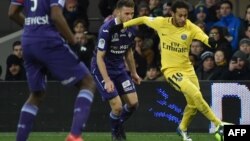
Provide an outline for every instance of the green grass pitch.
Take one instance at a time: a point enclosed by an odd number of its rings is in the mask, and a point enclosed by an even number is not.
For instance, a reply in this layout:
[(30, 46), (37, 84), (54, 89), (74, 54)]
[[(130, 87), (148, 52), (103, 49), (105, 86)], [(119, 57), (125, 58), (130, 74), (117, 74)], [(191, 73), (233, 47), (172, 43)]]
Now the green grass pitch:
[[(128, 132), (127, 135), (127, 141), (181, 141), (181, 138), (175, 133), (169, 133), (171, 132), (163, 133), (155, 133), (137, 132)], [(68, 133), (60, 132), (32, 132), (28, 141), (64, 141), (67, 134)], [(85, 141), (111, 141), (111, 137), (110, 133), (97, 132), (87, 132), (83, 134), (84, 138)], [(193, 141), (216, 141), (214, 136), (213, 134), (205, 133), (191, 133), (190, 136), (192, 137)], [(14, 141), (15, 139), (15, 133), (1, 133), (0, 131), (0, 141)]]

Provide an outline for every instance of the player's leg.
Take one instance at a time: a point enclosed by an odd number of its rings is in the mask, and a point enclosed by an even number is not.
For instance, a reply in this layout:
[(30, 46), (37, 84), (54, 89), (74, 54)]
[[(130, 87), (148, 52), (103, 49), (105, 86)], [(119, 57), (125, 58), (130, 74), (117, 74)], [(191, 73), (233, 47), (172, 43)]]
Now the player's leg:
[(17, 132), (16, 141), (26, 141), (28, 138), (30, 132), (31, 132), (34, 120), (38, 112), (39, 106), (42, 102), (44, 98), (45, 94), (45, 76), (43, 73), (43, 67), (35, 61), (34, 63), (33, 60), (35, 59), (31, 59), (28, 52), (26, 51), (28, 47), (26, 46), (24, 47), (25, 51), (24, 57), (25, 59), (25, 68), (27, 72), (27, 74), (33, 74), (31, 75), (27, 75), (28, 84), (30, 89), (31, 93), (21, 110), (19, 120), (17, 127)]
[(126, 139), (126, 136), (123, 123), (131, 117), (133, 113), (137, 110), (139, 104), (138, 103), (138, 99), (134, 84), (133, 83), (130, 76), (128, 76), (127, 72), (124, 72), (116, 79), (115, 83), (117, 84), (116, 87), (123, 100), (125, 103), (123, 106), (123, 107), (120, 120), (120, 130), (119, 130), (121, 135), (124, 140)]
[(78, 138), (81, 134), (83, 130), (84, 129), (88, 119), (91, 107), (93, 100), (95, 88), (95, 84), (92, 78), (92, 76), (88, 75), (86, 75), (83, 79), (76, 84), (77, 88), (79, 88), (79, 91), (75, 101), (74, 108), (74, 113), (71, 128), (70, 135), (76, 137), (74, 138)]
[[(184, 131), (187, 131), (189, 126), (197, 112), (197, 109), (193, 100), (193, 98), (188, 95), (184, 93), (183, 93), (187, 102), (187, 104), (184, 110), (183, 116), (181, 122), (179, 126), (180, 129)], [(189, 76), (185, 76), (183, 77), (188, 77), (191, 82), (193, 82), (194, 85), (199, 89), (200, 89), (199, 83), (197, 77), (191, 75), (191, 77)]]
[(121, 116), (121, 123), (124, 123), (126, 120), (130, 118), (133, 113), (137, 110), (139, 103), (138, 105), (138, 100), (137, 93), (135, 92), (131, 93), (125, 95), (122, 95), (122, 99), (124, 100), (125, 104), (124, 103), (123, 108)]
[(110, 119), (112, 134), (112, 139), (113, 141), (117, 141), (121, 140), (121, 136), (119, 132), (120, 124), (120, 119), (122, 111), (122, 102), (120, 98), (121, 97), (117, 95), (117, 96), (109, 100), (109, 104), (111, 108), (110, 116), (109, 114)]
[(189, 76), (187, 77), (183, 74), (172, 72), (166, 72), (168, 71), (164, 72), (164, 75), (167, 76), (167, 81), (171, 83), (177, 90), (181, 90), (182, 93), (191, 99), (194, 103), (194, 104), (198, 111), (199, 111), (207, 118), (215, 124), (216, 126), (220, 124), (221, 122), (221, 120), (217, 118), (207, 103), (203, 98), (200, 90), (196, 83), (194, 81), (195, 78), (192, 77), (196, 77), (194, 71), (190, 71), (188, 72)]
[(31, 132), (33, 125), (34, 120), (37, 114), (39, 108), (38, 108), (45, 94), (44, 91), (39, 91), (41, 92), (37, 92), (31, 93), (28, 99), (23, 106), (21, 110), (21, 111), (18, 124), (17, 127), (17, 132), (16, 141), (26, 141), (28, 138), (30, 132)]
[[(116, 87), (112, 93), (108, 93), (105, 88), (104, 86), (105, 84), (103, 80), (102, 76), (98, 70), (94, 70), (96, 71), (92, 72), (94, 80), (95, 80), (97, 88), (103, 99), (103, 100), (108, 101), (111, 108), (111, 110), (109, 113), (109, 117), (111, 126), (111, 130), (112, 140), (121, 140), (121, 137), (118, 131), (119, 126), (120, 122), (120, 118), (122, 110), (122, 102), (119, 95), (118, 94)], [(114, 84), (115, 84), (114, 79), (117, 76), (113, 75), (110, 75), (110, 77)]]
[(82, 141), (81, 134), (87, 121), (93, 100), (95, 87), (95, 84), (89, 71), (83, 63), (79, 61), (77, 57), (63, 41), (57, 41), (50, 41), (51, 46), (49, 46), (41, 51), (47, 56), (41, 57), (42, 61), (47, 67), (53, 76), (55, 78), (60, 81), (64, 85), (72, 86), (76, 86), (79, 90), (78, 94), (75, 101), (74, 107), (74, 111), (72, 123), (70, 133), (66, 139), (68, 141)]
[(203, 115), (217, 126), (218, 125), (221, 123), (221, 120), (218, 118), (216, 116), (207, 103), (203, 98), (201, 93), (199, 89), (192, 83), (189, 81), (188, 81), (185, 83), (189, 86), (183, 85), (182, 89), (183, 93), (184, 93), (193, 99), (194, 102), (196, 107)]
[(193, 100), (189, 98), (185, 95), (184, 95), (186, 99), (187, 103), (187, 105), (186, 105), (184, 110), (182, 119), (177, 129), (177, 133), (183, 137), (183, 141), (192, 141), (192, 140), (188, 133), (188, 128), (190, 124), (195, 116), (197, 112), (197, 110), (195, 106), (193, 105), (192, 101)]
[(125, 103), (123, 106), (123, 107), (120, 120), (120, 127), (119, 131), (121, 135), (121, 136), (125, 141), (126, 139), (126, 135), (123, 123), (126, 122), (133, 114), (137, 109), (139, 104), (138, 105), (138, 100), (137, 93), (135, 92), (131, 93), (125, 95), (122, 95), (122, 97)]
[(183, 114), (182, 120), (181, 121), (179, 125), (179, 128), (183, 131), (188, 131), (188, 128), (190, 124), (195, 116), (197, 112), (196, 106), (195, 108), (193, 105), (191, 105), (187, 104), (185, 107)]
[[(177, 129), (177, 133), (181, 136), (183, 141), (192, 141), (192, 140), (189, 136), (187, 131), (190, 124), (194, 116), (196, 115), (197, 111), (197, 110), (194, 104), (193, 99), (189, 97), (190, 96), (184, 94), (185, 98), (187, 102), (187, 106), (186, 104), (183, 114), (183, 116), (181, 122), (178, 127)], [(178, 91), (181, 91), (182, 82), (183, 83), (187, 80), (187, 76), (184, 74), (179, 72), (173, 71), (164, 71), (164, 76), (165, 76), (168, 83)]]
[(119, 75), (115, 81), (117, 90), (120, 95), (124, 101), (125, 103), (123, 107), (122, 113), (121, 116), (121, 123), (125, 122), (134, 112), (138, 107), (138, 99), (134, 84), (131, 78), (128, 74), (128, 73), (124, 71), (124, 72)]

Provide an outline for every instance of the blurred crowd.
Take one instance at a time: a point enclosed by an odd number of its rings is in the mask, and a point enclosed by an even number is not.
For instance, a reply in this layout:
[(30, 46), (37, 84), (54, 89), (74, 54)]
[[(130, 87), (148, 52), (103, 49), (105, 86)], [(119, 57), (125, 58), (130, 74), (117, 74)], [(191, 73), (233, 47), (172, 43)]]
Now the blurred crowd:
[[(194, 5), (190, 4), (189, 19), (203, 30), (208, 36), (213, 37), (217, 42), (217, 48), (211, 49), (198, 40), (193, 40), (190, 49), (190, 60), (194, 67), (197, 75), (200, 80), (250, 80), (250, 4), (241, 8), (245, 10), (245, 17), (240, 17), (233, 14), (234, 5), (229, 0), (200, 0)], [(159, 38), (153, 29), (150, 28), (145, 25), (141, 25), (137, 27), (138, 31), (132, 45), (138, 74), (146, 81), (165, 81), (160, 71), (160, 57)], [(78, 42), (81, 46), (71, 48), (79, 57), (79, 59), (85, 63), (87, 67), (90, 67), (90, 63), (96, 43), (97, 33), (90, 33), (88, 29), (89, 25), (88, 16), (88, 12), (89, 0), (66, 0), (66, 4), (64, 10), (64, 15)], [(135, 17), (146, 16), (154, 17), (158, 16), (169, 17), (171, 16), (171, 5), (174, 0), (135, 0), (136, 5), (135, 10)], [(12, 46), (13, 51), (6, 60), (6, 75), (2, 77), (7, 81), (11, 81), (26, 80), (25, 70), (23, 65), (21, 41), (15, 41)], [(116, 16), (116, 12), (115, 7), (117, 0), (100, 0), (98, 5), (99, 11), (105, 22)], [(53, 80), (53, 76), (50, 76), (48, 71), (48, 79)], [(0, 64), (0, 78), (3, 71)]]

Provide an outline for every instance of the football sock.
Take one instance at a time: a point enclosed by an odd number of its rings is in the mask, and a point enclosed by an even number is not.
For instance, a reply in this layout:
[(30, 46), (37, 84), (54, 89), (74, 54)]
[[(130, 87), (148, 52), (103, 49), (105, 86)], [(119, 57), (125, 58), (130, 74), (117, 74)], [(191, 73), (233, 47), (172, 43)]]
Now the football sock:
[(74, 111), (73, 120), (71, 128), (71, 134), (77, 136), (81, 135), (81, 133), (84, 128), (88, 118), (91, 107), (92, 102), (93, 100), (93, 96), (92, 92), (86, 89), (83, 89), (82, 91), (81, 89), (76, 99), (74, 107)]
[(197, 112), (197, 111), (196, 107), (195, 107), (191, 105), (186, 105), (185, 109), (184, 110), (182, 119), (180, 124), (179, 127), (182, 131), (187, 131), (187, 127), (188, 128), (190, 124)]
[(133, 107), (128, 107), (128, 106), (126, 103), (123, 107), (122, 113), (121, 116), (120, 121), (122, 124), (128, 119), (130, 118), (128, 117), (132, 117), (131, 116), (134, 112), (135, 110), (136, 112), (137, 106)]
[(116, 115), (111, 112), (110, 113), (110, 122), (112, 130), (112, 133), (116, 132), (119, 127), (120, 123), (120, 115)]
[(38, 111), (38, 107), (34, 105), (26, 103), (25, 103), (22, 108), (21, 111), (19, 120), (17, 128), (17, 132), (16, 141), (26, 141), (30, 132), (31, 132), (33, 124), (33, 122), (35, 118)]

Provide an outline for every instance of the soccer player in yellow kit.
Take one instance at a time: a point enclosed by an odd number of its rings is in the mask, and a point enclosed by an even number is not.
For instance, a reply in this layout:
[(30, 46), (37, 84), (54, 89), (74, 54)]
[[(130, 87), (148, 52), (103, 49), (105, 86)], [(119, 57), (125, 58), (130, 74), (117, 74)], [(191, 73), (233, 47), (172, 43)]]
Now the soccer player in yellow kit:
[(142, 17), (136, 18), (122, 24), (116, 26), (110, 29), (110, 32), (135, 25), (144, 24), (152, 28), (157, 32), (160, 39), (161, 53), (161, 63), (162, 67), (161, 70), (165, 77), (168, 83), (172, 86), (177, 90), (183, 93), (187, 102), (180, 125), (177, 129), (177, 131), (182, 137), (183, 141), (192, 141), (192, 139), (188, 136), (187, 131), (189, 125), (193, 118), (196, 114), (197, 110), (202, 113), (205, 117), (215, 124), (216, 128), (223, 124), (221, 120), (218, 118), (216, 116), (203, 98), (200, 89), (198, 79), (196, 75), (193, 67), (189, 59), (190, 44), (194, 38), (201, 41), (210, 47), (215, 46), (214, 38), (209, 38), (200, 28), (187, 19), (188, 15), (188, 5), (183, 1), (176, 1), (172, 6), (172, 17)]

